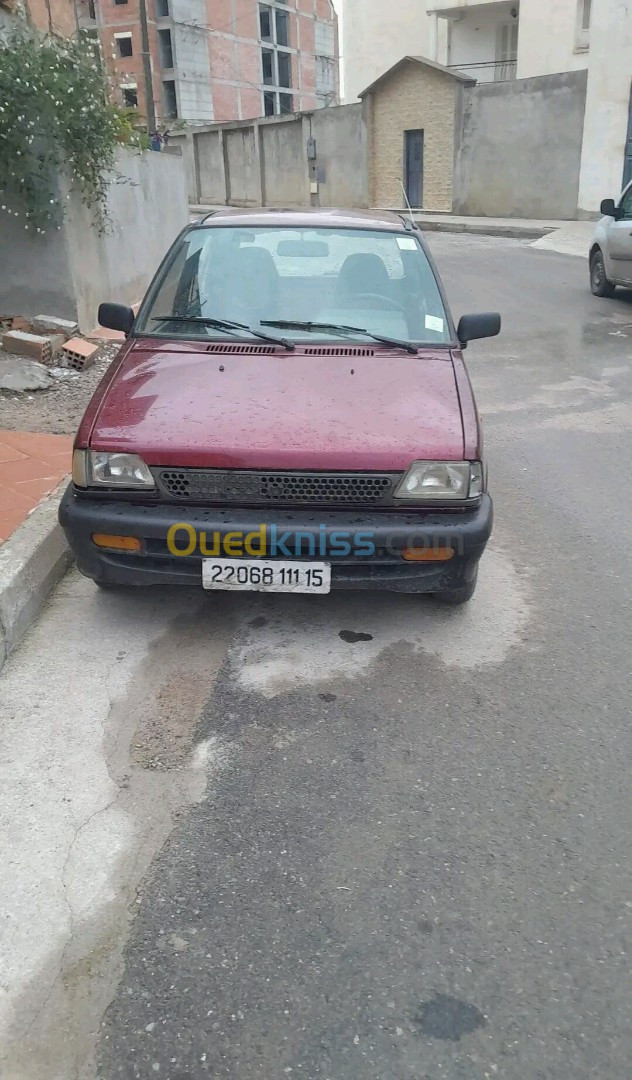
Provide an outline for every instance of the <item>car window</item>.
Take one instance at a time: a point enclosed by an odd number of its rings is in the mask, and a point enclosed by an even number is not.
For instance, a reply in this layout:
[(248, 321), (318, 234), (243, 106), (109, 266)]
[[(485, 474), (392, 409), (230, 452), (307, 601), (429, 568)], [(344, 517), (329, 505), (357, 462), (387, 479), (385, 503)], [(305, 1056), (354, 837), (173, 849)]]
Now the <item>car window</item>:
[(632, 184), (624, 194), (621, 200), (622, 219), (627, 220), (632, 220)]
[[(193, 230), (184, 236), (149, 291), (136, 322), (135, 331), (163, 336), (217, 336), (221, 331), (184, 322), (187, 316), (236, 321), (253, 329), (266, 330), (265, 320), (324, 322), (361, 327), (371, 332), (422, 343), (447, 343), (450, 339), (448, 320), (434, 273), (425, 252), (415, 237), (409, 233), (359, 229), (311, 228), (256, 228), (214, 226)], [(315, 335), (304, 330), (290, 330), (284, 335), (299, 341)], [(335, 332), (319, 332), (322, 339), (336, 338)], [(168, 323), (160, 321), (163, 316), (173, 317)]]

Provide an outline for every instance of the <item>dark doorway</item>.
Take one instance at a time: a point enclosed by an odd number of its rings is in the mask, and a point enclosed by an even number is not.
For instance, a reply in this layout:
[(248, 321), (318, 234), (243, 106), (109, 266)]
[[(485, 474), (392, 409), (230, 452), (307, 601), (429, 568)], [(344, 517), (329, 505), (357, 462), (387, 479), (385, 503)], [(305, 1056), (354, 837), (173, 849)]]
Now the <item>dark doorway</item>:
[(404, 162), (405, 188), (408, 201), (412, 207), (419, 208), (423, 207), (423, 167), (424, 145), (424, 131), (419, 129), (405, 130)]
[(628, 126), (624, 160), (623, 187), (624, 189), (632, 179), (632, 89), (631, 92), (629, 105)]

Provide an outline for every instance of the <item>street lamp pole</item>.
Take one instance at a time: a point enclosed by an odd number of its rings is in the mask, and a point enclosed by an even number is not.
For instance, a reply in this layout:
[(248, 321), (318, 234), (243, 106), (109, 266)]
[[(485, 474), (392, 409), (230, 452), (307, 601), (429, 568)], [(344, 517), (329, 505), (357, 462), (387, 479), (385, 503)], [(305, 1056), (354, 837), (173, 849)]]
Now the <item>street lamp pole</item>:
[(156, 115), (153, 94), (153, 88), (151, 66), (151, 59), (149, 47), (149, 39), (146, 0), (139, 0), (139, 6), (142, 52), (146, 105), (146, 116), (148, 132), (150, 135), (156, 131)]

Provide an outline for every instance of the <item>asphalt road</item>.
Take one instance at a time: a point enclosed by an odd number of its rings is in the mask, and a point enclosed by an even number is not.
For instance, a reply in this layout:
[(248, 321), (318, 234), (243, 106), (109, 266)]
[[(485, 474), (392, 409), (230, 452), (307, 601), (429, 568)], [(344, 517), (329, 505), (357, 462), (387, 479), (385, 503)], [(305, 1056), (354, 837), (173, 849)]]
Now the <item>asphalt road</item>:
[(438, 235), (430, 238), (455, 312), (500, 309), (505, 323), (501, 338), (469, 347), (469, 366), (484, 421), (497, 528), (470, 608), (447, 611), (416, 597), (334, 594), (327, 598), (203, 596), (194, 591), (106, 597), (72, 574), (4, 677), (9, 765), (1, 809), (12, 840), (6, 884), (4, 1067), (8, 1080), (143, 1077), (249, 1080), (486, 1080), (623, 1080), (631, 1074), (632, 765), (629, 717), (632, 643), (629, 570), (632, 295), (602, 301), (589, 295), (584, 261), (534, 250), (521, 241)]

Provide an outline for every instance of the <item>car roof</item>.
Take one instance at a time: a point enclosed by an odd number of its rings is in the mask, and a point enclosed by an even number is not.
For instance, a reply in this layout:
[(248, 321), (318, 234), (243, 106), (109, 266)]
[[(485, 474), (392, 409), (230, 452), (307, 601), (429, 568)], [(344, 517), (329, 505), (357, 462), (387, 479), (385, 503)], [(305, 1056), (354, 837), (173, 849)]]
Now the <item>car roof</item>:
[(367, 228), (392, 232), (409, 232), (413, 226), (411, 221), (401, 215), (385, 211), (318, 208), (300, 210), (294, 209), (260, 208), (255, 209), (226, 207), (208, 214), (195, 223), (193, 227), (213, 227), (225, 225), (251, 227), (338, 228)]

